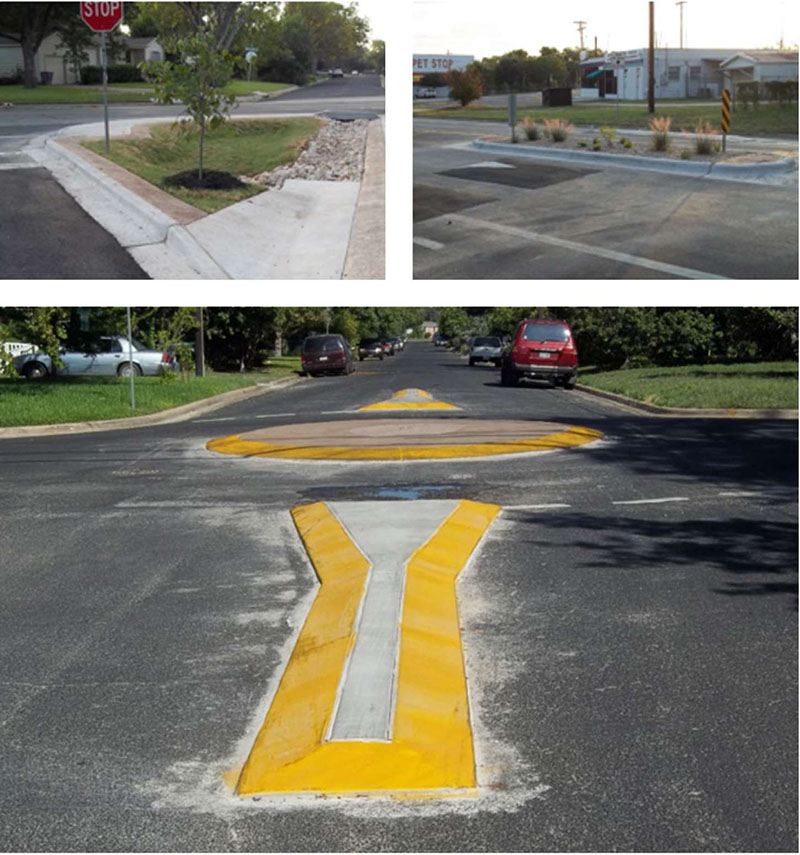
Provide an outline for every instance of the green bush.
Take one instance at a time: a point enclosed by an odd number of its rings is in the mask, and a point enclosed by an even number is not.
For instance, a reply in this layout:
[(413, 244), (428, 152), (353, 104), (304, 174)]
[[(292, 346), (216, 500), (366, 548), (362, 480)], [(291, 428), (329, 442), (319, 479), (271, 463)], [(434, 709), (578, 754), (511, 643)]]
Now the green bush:
[(477, 72), (470, 68), (465, 71), (453, 70), (446, 75), (447, 84), (450, 88), (450, 98), (459, 102), (462, 106), (466, 106), (470, 103), (480, 98), (483, 93), (483, 88), (481, 79)]
[(598, 130), (606, 145), (609, 148), (613, 147), (614, 142), (616, 137), (616, 130), (610, 127), (600, 127)]
[(692, 155), (691, 156), (691, 151), (688, 149), (682, 149), (680, 153), (680, 159), (685, 160), (690, 160)]
[(440, 88), (448, 85), (445, 74), (433, 72), (434, 73), (427, 73), (420, 78), (418, 85), (427, 88)]
[[(123, 63), (108, 65), (108, 84), (118, 83), (141, 82), (144, 80), (141, 71), (136, 65)], [(97, 85), (102, 84), (102, 70), (101, 66), (89, 65), (81, 68), (81, 84), (86, 85)]]
[(649, 127), (652, 133), (652, 146), (655, 151), (667, 151), (670, 145), (669, 132), (672, 120), (671, 117), (657, 117), (650, 120)]
[(540, 127), (536, 121), (527, 116), (522, 119), (520, 124), (528, 140), (532, 141), (539, 140), (542, 136)]

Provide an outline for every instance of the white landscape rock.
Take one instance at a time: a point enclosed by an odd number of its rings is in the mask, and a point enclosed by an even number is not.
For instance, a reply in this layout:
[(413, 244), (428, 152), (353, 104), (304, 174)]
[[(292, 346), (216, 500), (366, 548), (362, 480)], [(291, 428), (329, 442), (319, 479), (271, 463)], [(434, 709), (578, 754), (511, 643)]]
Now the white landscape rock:
[(356, 120), (351, 122), (327, 121), (294, 163), (284, 165), (254, 176), (238, 176), (244, 183), (279, 189), (287, 179), (297, 179), (331, 181), (360, 181), (363, 170), (368, 121)]

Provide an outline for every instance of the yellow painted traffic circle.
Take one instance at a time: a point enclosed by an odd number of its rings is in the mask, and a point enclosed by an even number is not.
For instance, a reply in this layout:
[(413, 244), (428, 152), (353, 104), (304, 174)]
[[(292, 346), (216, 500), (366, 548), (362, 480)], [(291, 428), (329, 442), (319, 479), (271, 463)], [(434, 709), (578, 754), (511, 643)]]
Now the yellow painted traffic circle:
[(209, 450), (219, 453), (267, 459), (354, 461), (399, 461), (472, 458), (549, 451), (579, 446), (603, 438), (601, 431), (578, 426), (557, 423), (516, 420), (473, 420), (425, 418), (417, 420), (387, 419), (369, 423), (349, 420), (275, 426), (211, 440), (206, 444)]
[(499, 506), (465, 500), (445, 505), (445, 517), (433, 534), (415, 550), (406, 563), (399, 610), (398, 653), (392, 656), (394, 675), (389, 675), (394, 694), (389, 739), (360, 738), (335, 739), (335, 720), (344, 704), (341, 685), (362, 627), (368, 576), (375, 569), (329, 506), (321, 502), (295, 508), (291, 514), (321, 583), (263, 724), (236, 782), (237, 795), (306, 793), (384, 795), (398, 797), (474, 795), (476, 786), (475, 762), (456, 596), (456, 578), (499, 511)]

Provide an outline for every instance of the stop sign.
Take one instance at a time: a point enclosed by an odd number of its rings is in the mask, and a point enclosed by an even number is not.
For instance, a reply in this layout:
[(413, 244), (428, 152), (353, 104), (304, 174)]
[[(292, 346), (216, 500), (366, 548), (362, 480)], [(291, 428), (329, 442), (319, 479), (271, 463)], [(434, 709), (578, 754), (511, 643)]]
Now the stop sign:
[(80, 2), (80, 12), (82, 20), (95, 32), (110, 32), (122, 21), (122, 2)]

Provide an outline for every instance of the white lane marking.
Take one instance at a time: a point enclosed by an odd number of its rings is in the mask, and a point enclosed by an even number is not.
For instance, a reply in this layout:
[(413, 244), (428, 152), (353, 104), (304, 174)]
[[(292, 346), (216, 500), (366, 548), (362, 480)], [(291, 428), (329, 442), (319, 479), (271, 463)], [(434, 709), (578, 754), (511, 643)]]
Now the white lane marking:
[(515, 166), (495, 161), (484, 161), (470, 164), (462, 168), (481, 168), (512, 169), (516, 168)]
[(629, 505), (652, 504), (675, 502), (689, 501), (689, 497), (664, 497), (666, 498), (647, 499), (612, 501), (612, 504), (617, 505)]
[(756, 497), (762, 495), (760, 492), (754, 491), (724, 491), (718, 493), (718, 496), (723, 497)]
[(255, 416), (256, 419), (279, 418), (280, 417), (291, 417), (296, 416), (296, 413), (278, 413), (276, 414), (264, 414)]
[(503, 510), (527, 510), (550, 509), (559, 509), (572, 507), (568, 504), (556, 503), (550, 504), (541, 504), (519, 505), (511, 505), (503, 506)]
[(328, 504), (371, 566), (356, 625), (356, 640), (340, 681), (338, 702), (329, 735), (330, 740), (386, 741), (390, 740), (400, 625), (407, 562), (418, 548), (428, 541), (459, 504), (456, 500), (421, 500), (371, 503), (359, 502), (332, 502)]
[(233, 421), (237, 417), (221, 417), (219, 418), (215, 418), (195, 420), (191, 423), (201, 423), (218, 422)]
[(322, 411), (319, 413), (325, 415), (328, 414), (350, 414), (356, 412), (355, 410), (334, 410), (330, 411)]
[(432, 250), (440, 250), (444, 248), (444, 244), (418, 236), (413, 236), (413, 243)]
[(17, 163), (0, 163), (0, 170), (12, 170), (21, 169), (38, 168), (40, 165), (36, 163), (21, 162)]
[(626, 253), (580, 243), (546, 235), (509, 225), (501, 224), (459, 214), (447, 214), (448, 219), (466, 224), (478, 226), (501, 233), (566, 249), (641, 267), (689, 279), (727, 279), (728, 277), (656, 261)]

